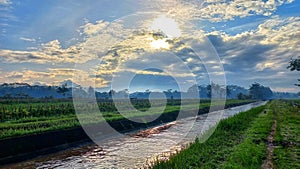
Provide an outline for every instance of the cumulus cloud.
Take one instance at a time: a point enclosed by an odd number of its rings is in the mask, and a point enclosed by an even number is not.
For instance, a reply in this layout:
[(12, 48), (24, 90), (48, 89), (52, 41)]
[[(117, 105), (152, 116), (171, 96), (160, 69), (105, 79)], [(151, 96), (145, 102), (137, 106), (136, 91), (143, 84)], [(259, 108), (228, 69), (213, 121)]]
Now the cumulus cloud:
[[(132, 32), (131, 36), (113, 45), (107, 52), (100, 56), (102, 62), (95, 71), (96, 76), (104, 79), (110, 82), (114, 76), (118, 76), (123, 72), (127, 72), (131, 74), (165, 76), (171, 76), (175, 78), (181, 79), (180, 82), (185, 83), (197, 80), (209, 82), (207, 80), (207, 70), (204, 65), (205, 64), (211, 76), (218, 77), (224, 76), (223, 70), (219, 61), (212, 55), (215, 55), (212, 48), (209, 46), (204, 35), (200, 36), (193, 36), (196, 34), (184, 34), (180, 37), (176, 38), (170, 38), (162, 32), (151, 32), (141, 29), (143, 30)], [(152, 45), (152, 41), (163, 41), (168, 44), (168, 47), (156, 47)], [(154, 68), (162, 70), (164, 72), (149, 71), (148, 68)], [(197, 52), (202, 54), (199, 57), (195, 52), (193, 46), (194, 46), (198, 49)], [(201, 31), (197, 32), (195, 33), (201, 35)], [(214, 78), (217, 79), (222, 80), (222, 78)]]
[[(293, 80), (295, 79), (291, 73), (284, 73), (289, 71), (286, 68), (291, 57), (299, 55), (300, 49), (300, 32), (298, 28), (300, 25), (300, 17), (291, 17), (283, 18), (276, 16), (267, 20), (258, 26), (256, 30), (248, 31), (235, 35), (231, 35), (218, 31), (207, 33), (207, 35), (219, 54), (222, 60), (229, 79), (236, 79), (236, 81), (242, 80), (246, 83), (252, 83), (255, 81), (264, 82), (265, 85), (276, 86), (286, 86), (290, 85), (292, 89)], [(267, 82), (266, 79), (270, 79)]]
[(83, 34), (90, 36), (94, 34), (98, 33), (106, 27), (109, 23), (110, 22), (104, 22), (106, 21), (99, 20), (98, 22), (97, 20), (95, 24), (91, 23), (88, 23), (80, 27), (82, 30), (83, 28), (83, 32), (81, 33), (85, 33)]
[[(150, 66), (151, 62), (153, 66), (162, 66), (162, 64), (169, 65), (171, 59), (169, 54), (163, 52), (172, 52), (177, 43), (181, 42), (177, 39), (170, 39), (166, 37), (161, 33), (152, 33), (142, 31), (132, 35), (132, 37), (118, 43), (114, 46), (103, 56), (101, 58), (104, 63), (100, 65), (99, 70), (99, 74), (105, 74), (119, 71), (121, 65), (125, 63), (127, 67), (138, 69), (144, 67)], [(168, 44), (169, 48), (159, 48), (152, 46), (152, 42), (156, 41), (163, 41)], [(130, 64), (134, 62), (135, 64)], [(152, 73), (157, 73), (156, 71)], [(137, 62), (140, 64), (136, 64)]]
[[(236, 35), (230, 35), (220, 31), (210, 32), (204, 36), (203, 31), (198, 31), (193, 29), (188, 32), (182, 31), (181, 37), (168, 37), (165, 33), (158, 30), (154, 31), (147, 29), (153, 20), (147, 18), (140, 23), (143, 27), (137, 30), (134, 28), (135, 24), (131, 25), (122, 20), (111, 23), (103, 21), (98, 21), (94, 23), (87, 23), (80, 28), (84, 37), (83, 41), (67, 48), (63, 48), (57, 39), (41, 45), (37, 50), (27, 51), (0, 50), (0, 57), (6, 61), (17, 63), (21, 62), (50, 63), (77, 63), (82, 64), (91, 62), (100, 63), (100, 65), (95, 64), (90, 67), (94, 70), (92, 73), (86, 70), (78, 73), (83, 75), (81, 79), (97, 78), (101, 85), (108, 84), (113, 74), (124, 71), (140, 74), (166, 76), (170, 71), (173, 76), (194, 78), (195, 73), (198, 77), (203, 77), (204, 72), (209, 68), (211, 73), (217, 75), (223, 75), (217, 60), (209, 60), (209, 54), (205, 50), (214, 51), (205, 47), (207, 37), (215, 47), (223, 62), (227, 73), (240, 76), (246, 73), (250, 76), (252, 74), (276, 71), (283, 71), (288, 60), (292, 56), (299, 53), (300, 47), (299, 45), (300, 33), (298, 29), (300, 25), (300, 21), (299, 17), (280, 18), (275, 16), (260, 24), (256, 30), (247, 31)], [(170, 16), (175, 16), (179, 18), (191, 20), (196, 19), (207, 19), (211, 21), (222, 21), (231, 20), (237, 17), (241, 18), (252, 15), (259, 15), (270, 16), (279, 6), (293, 1), (265, 1), (261, 0), (253, 1), (221, 1), (207, 0), (200, 4), (198, 1), (168, 0), (164, 3), (152, 2), (150, 8), (165, 12)], [(37, 77), (47, 76), (50, 79), (56, 77), (56, 74), (63, 74), (67, 76), (63, 78), (71, 78), (69, 72), (64, 70), (56, 71), (50, 69), (45, 75), (43, 72), (35, 73), (27, 71), (21, 73), (30, 74)], [(144, 68), (150, 65), (160, 67), (164, 72), (149, 71)], [(178, 58), (182, 64), (174, 64), (168, 52), (170, 52)], [(185, 65), (191, 70), (191, 74), (183, 71)], [(7, 76), (7, 78), (13, 78), (22, 76), (15, 72), (13, 76)], [(195, 50), (203, 54), (201, 59), (195, 54)], [(24, 37), (23, 36), (22, 40), (28, 41), (32, 40)], [(180, 23), (181, 27), (185, 23)], [(192, 30), (194, 34), (189, 34)], [(205, 66), (202, 64), (205, 60)], [(24, 80), (27, 76), (23, 76)]]
[[(32, 84), (35, 82), (40, 82), (44, 84), (51, 85), (58, 85), (63, 81), (67, 80), (71, 80), (83, 86), (91, 86), (96, 83), (96, 87), (102, 87), (107, 85), (107, 82), (100, 78), (92, 78), (90, 77), (90, 73), (82, 70), (77, 69), (63, 68), (50, 68), (52, 69), (47, 69), (44, 71), (22, 70), (24, 71), (1, 72), (2, 76), (1, 75), (0, 81), (8, 83), (15, 82), (26, 82), (30, 84)], [(74, 72), (78, 75), (74, 78)]]
[[(27, 62), (44, 64), (47, 63), (84, 63), (88, 61), (93, 59), (98, 58), (99, 53), (104, 53), (114, 44), (123, 39), (125, 39), (132, 34), (121, 26), (123, 25), (117, 22), (113, 23), (110, 23), (110, 27), (106, 29), (102, 29), (109, 23), (101, 21), (96, 22), (96, 24), (88, 23), (81, 27), (82, 33), (86, 38), (82, 41), (78, 42), (74, 45), (70, 46), (66, 48), (63, 48), (58, 40), (53, 40), (49, 42), (40, 45), (40, 47), (34, 50), (14, 50), (0, 49), (0, 58), (7, 62), (14, 63), (18, 63)], [(22, 37), (19, 39), (26, 41), (35, 41), (33, 39)]]
[(41, 46), (42, 47), (37, 50), (31, 51), (26, 51), (10, 50), (0, 49), (0, 58), (1, 58), (8, 62), (17, 63), (23, 62), (44, 63), (62, 63), (62, 62), (66, 63), (70, 62), (71, 63), (83, 61), (86, 59), (83, 56), (82, 58), (80, 52), (82, 47), (78, 46), (71, 46), (65, 49), (62, 48), (59, 41), (58, 40), (54, 40), (47, 43), (41, 45)]
[(143, 6), (148, 6), (149, 10), (154, 10), (168, 13), (175, 16), (180, 17), (183, 19), (191, 19), (189, 20), (198, 19), (205, 19), (209, 20), (213, 22), (218, 22), (223, 21), (232, 20), (236, 17), (242, 18), (247, 16), (256, 15), (270, 16), (276, 11), (279, 6), (293, 2), (293, 0), (257, 0), (253, 1), (243, 0), (234, 0), (230, 1), (220, 0), (208, 0), (200, 1), (194, 0), (190, 1), (182, 0), (168, 0), (163, 2), (156, 0), (149, 2), (141, 2)]
[(234, 65), (240, 65), (244, 68), (255, 68), (261, 70), (268, 68), (272, 69), (277, 70), (278, 68), (283, 69), (290, 58), (291, 57), (297, 55), (300, 51), (300, 31), (297, 29), (300, 25), (300, 17), (293, 17), (283, 18), (275, 17), (270, 19), (259, 25), (257, 29), (252, 31), (245, 32), (233, 36), (220, 32), (209, 33), (208, 36), (218, 51), (221, 57), (224, 58), (225, 63), (236, 67), (238, 67)]

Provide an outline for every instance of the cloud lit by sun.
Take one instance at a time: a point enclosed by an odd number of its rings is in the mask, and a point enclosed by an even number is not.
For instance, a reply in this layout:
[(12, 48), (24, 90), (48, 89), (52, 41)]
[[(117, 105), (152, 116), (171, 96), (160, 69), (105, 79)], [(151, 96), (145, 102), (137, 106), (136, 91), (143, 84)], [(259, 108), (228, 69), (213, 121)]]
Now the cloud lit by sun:
[[(157, 38), (151, 38), (150, 46), (154, 49), (168, 49), (170, 48), (170, 44), (166, 41), (169, 39), (171, 39), (176, 38), (181, 36), (181, 31), (178, 24), (175, 20), (164, 15), (161, 15), (153, 20), (149, 28), (150, 31), (153, 32), (159, 32), (163, 34), (161, 37)], [(163, 37), (164, 34), (167, 37)]]
[(150, 44), (152, 48), (157, 49), (169, 49), (170, 47), (169, 43), (165, 41), (167, 40), (165, 39), (159, 39), (157, 40), (153, 39)]
[(166, 15), (162, 15), (155, 19), (154, 19), (150, 28), (151, 31), (160, 31), (167, 35), (169, 38), (173, 38), (180, 37), (181, 35), (181, 31), (179, 27), (178, 22), (177, 23), (174, 19), (164, 16)]

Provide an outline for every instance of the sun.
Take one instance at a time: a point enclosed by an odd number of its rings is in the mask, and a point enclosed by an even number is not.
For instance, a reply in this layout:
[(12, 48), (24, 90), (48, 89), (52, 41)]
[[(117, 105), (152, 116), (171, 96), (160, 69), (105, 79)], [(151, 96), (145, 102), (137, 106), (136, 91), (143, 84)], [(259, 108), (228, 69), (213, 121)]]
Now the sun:
[(165, 41), (167, 40), (165, 39), (156, 39), (158, 40), (153, 39), (150, 44), (152, 48), (157, 49), (169, 49), (170, 47), (169, 43)]
[(153, 37), (151, 39), (150, 46), (155, 49), (168, 49), (170, 48), (170, 44), (166, 41), (169, 39), (177, 38), (177, 37), (181, 36), (181, 31), (178, 24), (174, 19), (166, 17), (165, 15), (161, 15), (153, 20), (150, 25), (149, 30), (152, 32), (160, 32), (157, 34), (161, 34), (159, 33), (163, 34), (157, 38)]
[(167, 17), (168, 16), (162, 15), (155, 19), (154, 19), (150, 27), (150, 30), (153, 31), (160, 31), (167, 35), (169, 38), (173, 38), (180, 37), (181, 35), (181, 31), (178, 23), (175, 19)]

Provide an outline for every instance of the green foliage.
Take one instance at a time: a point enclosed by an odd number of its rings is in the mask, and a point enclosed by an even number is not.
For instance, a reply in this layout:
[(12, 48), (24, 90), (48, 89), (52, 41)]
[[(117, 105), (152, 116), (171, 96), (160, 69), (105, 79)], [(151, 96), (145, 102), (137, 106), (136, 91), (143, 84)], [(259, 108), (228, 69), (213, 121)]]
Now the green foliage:
[(265, 87), (265, 86), (259, 84), (259, 83), (255, 83), (251, 85), (249, 91), (250, 91), (250, 95), (252, 98), (253, 99), (264, 100), (271, 99), (273, 95), (273, 93), (269, 87)]
[[(232, 152), (228, 158), (228, 161), (221, 167), (224, 168), (260, 168), (264, 159), (265, 159), (267, 154), (266, 151), (266, 145), (265, 141), (271, 131), (272, 126), (273, 122), (273, 115), (272, 111), (266, 111), (267, 113), (266, 114), (262, 113), (255, 119), (251, 125), (247, 130), (244, 135), (244, 140), (239, 144), (235, 146)], [(269, 104), (266, 106), (268, 107), (271, 105)]]
[[(204, 143), (200, 143), (197, 139), (189, 148), (174, 156), (168, 161), (164, 162), (160, 162), (152, 168), (218, 168), (244, 168), (243, 164), (251, 163), (251, 165), (256, 166), (262, 163), (261, 157), (265, 155), (261, 152), (264, 150), (265, 146), (260, 142), (259, 145), (253, 144), (251, 140), (244, 140), (245, 137), (252, 134), (253, 123), (257, 118), (264, 108), (263, 106), (238, 114), (231, 118), (223, 120), (220, 122), (212, 136)], [(252, 151), (244, 152), (243, 150), (250, 147)], [(240, 156), (240, 159), (237, 159), (237, 161), (232, 160), (236, 156)], [(253, 155), (258, 158), (252, 158)], [(231, 159), (233, 162), (228, 163)], [(264, 135), (260, 137), (267, 137)], [(264, 129), (267, 126), (263, 126)], [(260, 152), (256, 154), (255, 152)]]
[[(228, 96), (231, 94), (229, 89), (227, 87), (225, 88), (220, 85), (216, 83), (213, 82), (206, 87), (207, 91), (207, 97), (212, 98), (212, 97), (215, 98), (225, 98), (226, 94)], [(211, 95), (214, 94), (214, 96)]]
[(292, 71), (296, 71), (294, 70), (299, 71), (300, 71), (300, 56), (298, 56), (298, 59), (291, 59), (289, 63), (289, 65), (290, 66), (286, 67)]
[[(48, 131), (64, 129), (81, 126), (76, 116), (80, 116), (85, 124), (91, 124), (98, 123), (105, 120), (110, 121), (120, 120), (125, 118), (117, 110), (113, 101), (111, 100), (99, 101), (97, 105), (101, 113), (98, 112), (90, 113), (75, 114), (74, 106), (72, 101), (65, 101), (55, 100), (44, 102), (36, 100), (28, 103), (24, 102), (20, 102), (3, 100), (0, 103), (0, 117), (1, 121), (0, 126), (0, 139), (17, 136)], [(210, 105), (210, 100), (201, 100), (201, 104), (198, 103), (191, 100), (175, 100), (168, 100), (168, 101), (163, 113), (167, 113), (178, 112), (180, 109), (181, 101), (185, 110), (191, 110), (195, 109), (195, 104), (199, 104), (199, 109), (207, 109)], [(141, 100), (132, 101), (133, 106), (140, 111), (130, 110), (121, 113), (125, 113), (126, 117), (141, 117), (161, 114), (161, 112), (154, 108), (150, 113), (150, 111), (146, 112), (149, 108), (150, 104), (148, 100)], [(239, 100), (228, 100), (226, 105), (231, 105), (252, 102), (248, 100), (241, 101)], [(94, 105), (86, 104), (82, 104), (78, 106), (85, 110), (89, 110)], [(117, 104), (125, 104), (129, 104), (121, 101)], [(159, 103), (162, 101), (158, 100), (156, 101)], [(216, 106), (222, 103), (216, 103)]]
[(276, 131), (275, 140), (278, 146), (275, 147), (273, 159), (272, 158), (275, 167), (280, 169), (287, 168), (300, 168), (300, 160), (299, 162), (300, 156), (300, 100), (293, 100), (289, 101), (277, 101), (275, 105), (274, 110), (277, 115), (277, 127)]
[(239, 93), (237, 96), (239, 100), (242, 100), (251, 99), (251, 96), (243, 94), (244, 93)]
[[(220, 122), (212, 136), (205, 143), (200, 143), (201, 138), (196, 140), (189, 148), (170, 158), (170, 161), (161, 162), (157, 163), (153, 168), (226, 168), (235, 168), (239, 169), (250, 168), (261, 168), (262, 164), (266, 158), (267, 154), (267, 138), (271, 132), (275, 116), (277, 120), (277, 126), (274, 145), (276, 145), (272, 161), (275, 168), (300, 168), (300, 148), (299, 144), (300, 140), (300, 100), (291, 100), (289, 101), (272, 101), (265, 106), (259, 107), (237, 115), (233, 117)], [(264, 109), (264, 113), (259, 113), (263, 111)]]
[[(289, 63), (289, 66), (286, 68), (289, 69), (292, 71), (296, 71), (294, 70), (299, 71), (300, 71), (300, 56), (298, 56), (298, 59), (291, 59)], [(300, 84), (295, 84), (295, 85), (300, 87)], [(297, 80), (300, 82), (300, 79)]]

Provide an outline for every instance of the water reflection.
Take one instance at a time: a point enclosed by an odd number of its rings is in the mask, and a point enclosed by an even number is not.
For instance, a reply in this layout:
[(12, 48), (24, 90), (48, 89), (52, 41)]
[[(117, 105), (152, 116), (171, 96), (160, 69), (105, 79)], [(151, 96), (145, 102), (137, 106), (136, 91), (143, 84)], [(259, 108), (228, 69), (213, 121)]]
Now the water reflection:
[[(149, 164), (154, 160), (158, 158), (162, 160), (167, 159), (170, 155), (178, 152), (195, 139), (200, 133), (205, 131), (218, 122), (214, 118), (221, 114), (223, 119), (234, 115), (240, 112), (249, 110), (250, 109), (264, 104), (267, 102), (258, 102), (250, 104), (214, 112), (209, 116), (206, 114), (196, 117), (183, 119), (172, 123), (166, 124), (167, 127), (158, 127), (144, 131), (135, 133), (129, 133), (125, 136), (119, 137), (108, 140), (101, 145), (90, 144), (49, 155), (40, 157), (29, 161), (7, 166), (7, 168), (40, 168), (38, 169), (47, 168), (81, 168), (140, 168), (145, 167), (147, 163)], [(185, 131), (191, 131), (187, 134)], [(211, 118), (208, 121), (207, 118)]]

